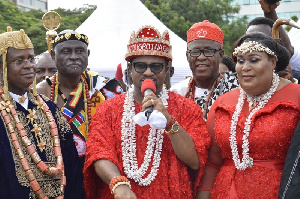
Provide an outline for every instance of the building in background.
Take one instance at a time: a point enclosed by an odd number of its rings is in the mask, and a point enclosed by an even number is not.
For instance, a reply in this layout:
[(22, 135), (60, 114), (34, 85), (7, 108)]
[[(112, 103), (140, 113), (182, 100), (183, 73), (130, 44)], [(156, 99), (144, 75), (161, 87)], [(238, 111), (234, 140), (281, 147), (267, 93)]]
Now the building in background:
[[(241, 17), (245, 15), (248, 17), (248, 21), (250, 21), (255, 18), (264, 16), (259, 3), (258, 0), (235, 0), (230, 4), (235, 5), (239, 4), (241, 7), (240, 13), (235, 16)], [(280, 3), (279, 7), (275, 8), (279, 18), (289, 18), (289, 19), (293, 16), (297, 16), (299, 20), (300, 18), (300, 0), (281, 0)]]
[(32, 9), (40, 9), (44, 12), (47, 12), (48, 8), (48, 0), (11, 0), (13, 3), (23, 11), (30, 11)]

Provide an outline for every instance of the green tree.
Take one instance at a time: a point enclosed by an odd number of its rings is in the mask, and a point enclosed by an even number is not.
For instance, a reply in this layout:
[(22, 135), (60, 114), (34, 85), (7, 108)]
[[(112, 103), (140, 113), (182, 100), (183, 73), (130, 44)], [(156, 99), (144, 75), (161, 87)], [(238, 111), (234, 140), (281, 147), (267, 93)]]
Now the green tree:
[[(45, 37), (46, 37), (46, 31), (43, 26), (42, 21), (42, 17), (44, 14), (44, 12), (40, 10), (32, 10), (29, 12), (22, 11), (17, 7), (10, 1), (6, 1), (0, 0), (0, 33), (6, 32), (7, 26), (11, 26), (13, 30), (24, 29), (25, 31), (31, 39), (33, 44), (35, 48), (35, 54), (39, 54), (47, 50), (47, 45)], [(61, 15), (62, 19), (61, 25), (57, 32), (59, 32), (65, 29), (71, 29), (75, 30), (90, 16), (97, 7), (93, 5), (86, 5), (83, 7), (78, 9), (70, 10), (63, 9), (61, 8), (54, 10)]]
[[(296, 16), (292, 16), (291, 19), (296, 22), (298, 21), (298, 17)], [(290, 31), (292, 27), (290, 26), (286, 26), (285, 29), (286, 31)]]
[(62, 20), (60, 28), (57, 31), (59, 32), (66, 29), (72, 29), (74, 30), (78, 28), (94, 11), (97, 7), (98, 6), (92, 5), (87, 5), (87, 4), (83, 7), (78, 9), (70, 10), (68, 8), (68, 10), (60, 8), (53, 10), (56, 11), (62, 18)]
[(234, 0), (141, 0), (150, 11), (168, 27), (180, 37), (186, 41), (186, 33), (189, 28), (195, 23), (200, 22), (204, 20), (208, 20), (218, 25), (223, 31), (225, 36), (224, 41), (224, 48), (226, 54), (230, 55), (231, 46), (239, 37), (243, 35), (245, 29), (248, 22), (246, 17), (238, 18), (232, 17), (239, 12), (240, 8), (239, 6), (233, 6), (230, 4)]

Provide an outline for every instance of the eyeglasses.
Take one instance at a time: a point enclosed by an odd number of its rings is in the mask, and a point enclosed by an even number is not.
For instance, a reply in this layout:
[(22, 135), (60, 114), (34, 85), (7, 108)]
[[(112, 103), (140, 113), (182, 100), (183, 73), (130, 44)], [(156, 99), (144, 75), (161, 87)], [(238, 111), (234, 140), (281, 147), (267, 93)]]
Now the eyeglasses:
[(17, 66), (21, 66), (25, 65), (26, 62), (28, 62), (32, 65), (35, 65), (36, 63), (36, 62), (35, 58), (31, 58), (27, 59), (18, 59), (12, 62), (7, 62), (7, 64), (15, 64)]
[(150, 67), (151, 72), (155, 74), (157, 74), (161, 72), (164, 66), (164, 63), (155, 63), (147, 64), (143, 62), (135, 62), (137, 63), (132, 63), (136, 72), (139, 73), (143, 73), (148, 69), (146, 68)]
[(221, 50), (222, 49), (206, 49), (202, 50), (196, 49), (192, 49), (194, 50), (190, 50), (186, 51), (190, 54), (191, 57), (198, 57), (203, 53), (205, 57), (212, 57), (216, 54), (214, 53)]

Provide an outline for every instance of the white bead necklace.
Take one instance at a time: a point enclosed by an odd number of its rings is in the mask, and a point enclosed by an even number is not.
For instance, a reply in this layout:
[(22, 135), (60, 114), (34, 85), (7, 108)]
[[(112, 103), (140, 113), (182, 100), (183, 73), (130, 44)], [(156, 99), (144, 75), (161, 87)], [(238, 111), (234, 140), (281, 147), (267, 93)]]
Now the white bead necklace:
[[(163, 138), (164, 129), (157, 130), (150, 128), (150, 132), (148, 138), (147, 147), (145, 153), (144, 160), (139, 169), (136, 154), (136, 147), (135, 126), (136, 124), (133, 119), (135, 115), (134, 96), (134, 85), (129, 90), (125, 98), (124, 104), (124, 108), (122, 122), (122, 131), (121, 129), (122, 137), (122, 155), (124, 171), (128, 178), (132, 179), (140, 185), (142, 186), (146, 186), (150, 185), (155, 178), (160, 164), (162, 147), (163, 142)], [(165, 88), (163, 88), (160, 94), (160, 98), (167, 109), (168, 104), (167, 100), (169, 97)], [(143, 178), (148, 168), (152, 158), (153, 155), (153, 161), (151, 170), (147, 177)]]
[[(240, 170), (244, 170), (248, 167), (252, 167), (253, 165), (253, 160), (254, 159), (249, 156), (249, 142), (248, 138), (251, 127), (252, 117), (256, 112), (264, 107), (268, 102), (272, 96), (276, 91), (279, 84), (279, 78), (277, 74), (273, 74), (273, 79), (272, 84), (268, 92), (256, 98), (256, 97), (246, 94), (244, 90), (240, 87), (240, 93), (235, 111), (232, 117), (230, 131), (230, 144), (232, 152), (232, 157), (234, 161), (235, 167)], [(254, 101), (259, 102), (257, 106), (251, 111), (246, 120), (244, 130), (243, 132), (244, 134), (242, 139), (243, 141), (242, 149), (243, 147), (242, 155), (243, 153), (242, 163), (240, 160), (237, 147), (236, 134), (236, 128), (239, 116), (243, 107), (245, 98), (248, 98), (249, 101), (256, 100)]]

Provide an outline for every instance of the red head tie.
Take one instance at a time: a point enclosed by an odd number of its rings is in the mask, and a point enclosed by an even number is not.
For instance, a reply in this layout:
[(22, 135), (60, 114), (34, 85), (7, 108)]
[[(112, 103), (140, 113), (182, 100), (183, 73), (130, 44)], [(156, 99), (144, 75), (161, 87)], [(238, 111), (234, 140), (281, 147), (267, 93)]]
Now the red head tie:
[(223, 46), (223, 43), (224, 35), (222, 31), (216, 24), (212, 23), (207, 20), (202, 21), (204, 22), (195, 23), (187, 32), (187, 43), (188, 43), (194, 40), (202, 39), (206, 39), (215, 41), (219, 43)]

